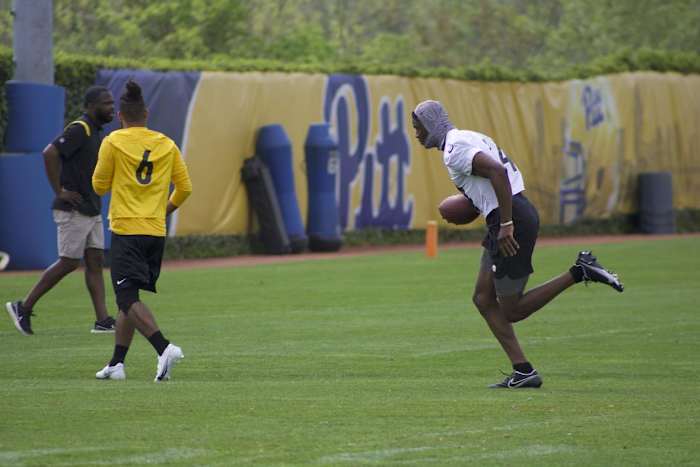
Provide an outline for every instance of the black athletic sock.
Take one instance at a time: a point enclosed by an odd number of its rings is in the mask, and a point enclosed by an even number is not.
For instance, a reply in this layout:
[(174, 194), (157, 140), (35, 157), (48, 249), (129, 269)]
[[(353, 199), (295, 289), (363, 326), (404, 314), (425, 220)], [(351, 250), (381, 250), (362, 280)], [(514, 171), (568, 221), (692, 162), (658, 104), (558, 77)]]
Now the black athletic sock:
[(584, 277), (584, 273), (582, 267), (578, 265), (573, 265), (569, 270), (569, 271), (572, 275), (576, 283), (578, 283), (582, 281)]
[(160, 357), (164, 351), (170, 343), (170, 341), (166, 339), (160, 331), (157, 331), (148, 338), (149, 341), (154, 348)]
[(123, 363), (129, 348), (128, 346), (115, 345), (113, 356), (110, 362), (109, 361), (109, 366), (114, 366), (119, 363)]
[(525, 374), (532, 372), (534, 369), (528, 361), (521, 363), (513, 364), (513, 369), (521, 373), (527, 373)]

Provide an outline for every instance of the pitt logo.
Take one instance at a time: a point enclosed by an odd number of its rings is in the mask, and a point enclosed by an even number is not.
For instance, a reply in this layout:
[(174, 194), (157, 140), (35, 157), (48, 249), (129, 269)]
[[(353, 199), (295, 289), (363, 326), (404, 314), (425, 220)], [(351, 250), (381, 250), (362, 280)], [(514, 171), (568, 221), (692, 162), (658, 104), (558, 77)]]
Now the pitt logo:
[[(406, 180), (411, 168), (411, 157), (408, 135), (406, 131), (403, 99), (399, 95), (393, 108), (390, 98), (382, 96), (377, 114), (379, 119), (378, 132), (370, 141), (371, 115), (369, 92), (365, 78), (358, 75), (329, 75), (326, 85), (324, 104), (324, 118), (335, 131), (340, 159), (339, 181), (337, 189), (340, 223), (342, 230), (353, 226), (357, 228), (376, 227), (399, 229), (408, 229), (411, 223), (414, 203), (412, 195), (407, 194)], [(351, 220), (351, 201), (353, 189), (359, 182), (361, 187), (360, 202)], [(375, 176), (379, 182), (379, 188), (375, 194)]]

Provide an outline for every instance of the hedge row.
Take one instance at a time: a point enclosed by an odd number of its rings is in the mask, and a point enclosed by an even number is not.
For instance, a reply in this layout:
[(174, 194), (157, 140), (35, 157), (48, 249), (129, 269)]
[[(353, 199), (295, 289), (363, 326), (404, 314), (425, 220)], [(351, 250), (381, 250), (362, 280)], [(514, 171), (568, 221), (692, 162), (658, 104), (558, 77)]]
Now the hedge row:
[[(4, 49), (0, 49), (0, 83), (4, 83), (12, 78), (14, 68), (12, 60), (12, 55), (7, 53)], [(5, 130), (7, 126), (7, 103), (3, 86), (3, 90), (0, 91), (0, 152), (4, 146), (5, 138)]]
[[(212, 236), (200, 235), (169, 238), (166, 244), (165, 259), (186, 259), (237, 256), (247, 254), (260, 254), (264, 252), (258, 240), (253, 237), (244, 235)], [(638, 232), (638, 217), (634, 215), (620, 215), (605, 220), (585, 219), (571, 225), (546, 225), (541, 227), (540, 235), (544, 237), (561, 237), (629, 234)], [(420, 229), (405, 230), (364, 229), (357, 231), (346, 232), (343, 237), (343, 247), (398, 245), (422, 245), (425, 238), (425, 231)], [(439, 229), (439, 240), (441, 244), (461, 242), (480, 242), (484, 235), (484, 229), (465, 230), (461, 229)], [(679, 210), (675, 212), (677, 233), (700, 232), (700, 210)]]
[[(201, 61), (181, 61), (153, 58), (140, 60), (109, 57), (94, 57), (78, 56), (58, 52), (55, 57), (55, 82), (65, 88), (67, 97), (66, 120), (71, 119), (83, 112), (81, 99), (85, 89), (94, 82), (97, 71), (102, 68), (118, 69), (133, 68), (163, 71), (174, 70), (184, 71), (203, 70), (209, 71), (264, 72), (343, 73), (375, 75), (381, 74), (414, 77), (456, 79), (460, 80), (536, 82), (586, 78), (599, 75), (642, 70), (663, 72), (700, 73), (700, 54), (692, 52), (671, 52), (648, 49), (629, 49), (601, 58), (588, 64), (545, 71), (526, 69), (511, 69), (487, 63), (461, 68), (425, 68), (355, 63), (288, 63), (271, 60), (244, 60), (240, 59)], [(0, 84), (12, 77), (12, 51), (0, 46)], [(5, 93), (0, 91), (0, 151), (4, 141), (3, 137), (6, 126), (6, 106)]]

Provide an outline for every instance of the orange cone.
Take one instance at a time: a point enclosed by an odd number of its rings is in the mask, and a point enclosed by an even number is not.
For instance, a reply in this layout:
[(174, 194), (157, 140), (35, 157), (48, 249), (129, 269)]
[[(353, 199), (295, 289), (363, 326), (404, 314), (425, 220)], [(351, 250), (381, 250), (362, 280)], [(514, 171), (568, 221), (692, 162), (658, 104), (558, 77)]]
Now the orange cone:
[(437, 257), (438, 241), (438, 236), (437, 221), (428, 221), (426, 227), (426, 236), (425, 240), (426, 244), (426, 257)]

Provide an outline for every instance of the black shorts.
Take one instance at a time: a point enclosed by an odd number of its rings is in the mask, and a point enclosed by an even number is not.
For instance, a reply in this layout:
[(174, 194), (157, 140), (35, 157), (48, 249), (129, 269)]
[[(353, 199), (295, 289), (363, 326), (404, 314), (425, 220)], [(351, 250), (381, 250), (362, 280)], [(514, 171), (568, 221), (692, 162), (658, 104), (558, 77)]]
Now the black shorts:
[(539, 217), (536, 209), (521, 192), (512, 197), (512, 211), (514, 226), (514, 237), (519, 245), (517, 255), (510, 257), (503, 257), (499, 251), (497, 239), (500, 227), (500, 213), (498, 208), (489, 213), (486, 219), (488, 232), (482, 243), (490, 255), (495, 268), (494, 273), (496, 278), (502, 278), (506, 276), (512, 279), (517, 279), (533, 274), (532, 257), (539, 229)]
[(141, 289), (156, 292), (156, 285), (160, 272), (165, 243), (165, 237), (160, 237), (144, 235), (121, 235), (112, 233), (110, 254), (111, 266), (111, 280), (116, 293), (119, 289), (132, 288)]

